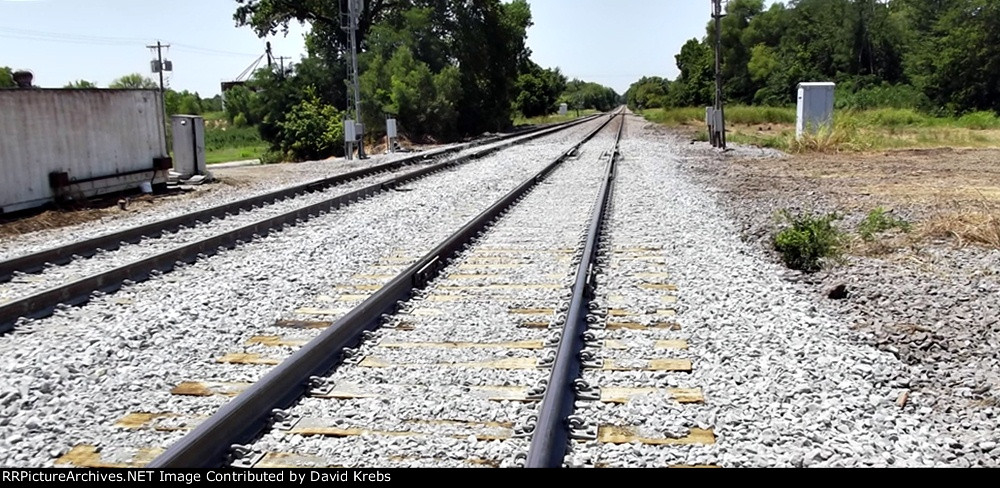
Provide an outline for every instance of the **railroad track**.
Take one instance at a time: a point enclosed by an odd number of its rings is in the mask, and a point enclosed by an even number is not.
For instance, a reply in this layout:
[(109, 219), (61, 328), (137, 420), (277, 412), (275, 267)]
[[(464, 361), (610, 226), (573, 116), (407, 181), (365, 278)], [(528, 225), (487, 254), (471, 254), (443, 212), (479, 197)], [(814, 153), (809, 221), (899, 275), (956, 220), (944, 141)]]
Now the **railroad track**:
[[(230, 248), (314, 217), (441, 171), (461, 165), (520, 143), (536, 139), (587, 122), (593, 118), (584, 118), (570, 123), (429, 152), (223, 205), (0, 262), (0, 334), (12, 330), (21, 319), (46, 317), (60, 306), (82, 304), (95, 294), (114, 291), (123, 284), (145, 280), (151, 275), (170, 271), (180, 263), (190, 263), (223, 249)], [(104, 270), (93, 274), (95, 266)]]
[[(242, 351), (218, 356), (219, 363), (277, 365), (256, 383), (241, 382), (235, 378), (193, 379), (176, 385), (172, 394), (197, 398), (235, 398), (212, 416), (175, 412), (135, 412), (120, 419), (121, 428), (166, 432), (168, 438), (197, 426), (163, 454), (158, 448), (136, 449), (130, 454), (103, 452), (83, 444), (64, 456), (57, 464), (82, 466), (143, 465), (159, 455), (149, 466), (212, 466), (231, 458), (236, 465), (268, 466), (296, 461), (290, 454), (274, 451), (264, 460), (245, 456), (231, 445), (253, 439), (270, 424), (288, 422), (284, 415), (273, 411), (296, 403), (374, 401), (371, 392), (349, 396), (350, 383), (324, 381), (325, 374), (340, 359), (339, 350), (350, 356), (336, 374), (351, 368), (379, 376), (402, 368), (392, 363), (393, 356), (414, 354), (428, 362), (435, 354), (501, 354), (499, 369), (476, 370), (479, 360), (453, 364), (478, 374), (482, 393), (490, 390), (490, 377), (482, 374), (503, 372), (526, 377), (495, 390), (496, 395), (519, 395), (518, 385), (530, 388), (542, 382), (546, 369), (536, 367), (548, 349), (543, 343), (553, 337), (549, 329), (561, 302), (568, 303), (573, 257), (607, 164), (614, 151), (601, 158), (593, 143), (583, 148), (579, 160), (572, 160), (585, 143), (598, 135), (610, 120), (480, 215), (423, 258), (403, 254), (384, 258), (368, 275), (356, 275), (349, 284), (337, 288), (333, 297), (320, 297), (315, 308), (300, 309), (292, 320), (280, 321), (251, 339)], [(465, 340), (440, 322), (460, 317), (434, 316), (428, 311), (410, 310), (417, 303), (439, 304), (485, 317), (501, 316), (516, 322), (511, 333), (532, 338), (496, 341), (488, 328), (464, 327)], [(497, 441), (513, 428), (536, 403), (482, 398), (487, 405), (507, 405), (512, 414), (507, 420), (464, 423), (459, 419), (410, 419), (411, 425), (450, 430), (449, 440), (476, 426), (500, 431)], [(369, 332), (416, 291), (414, 301), (403, 304), (403, 314), (411, 319), (438, 320), (438, 327), (428, 324), (427, 334), (445, 334), (439, 341), (427, 336), (381, 342)], [(574, 214), (559, 232), (547, 233), (538, 216), (539, 205)], [(534, 226), (535, 241), (509, 249), (483, 244), (495, 235), (501, 241), (524, 235), (524, 226)], [(419, 366), (395, 383), (382, 381), (390, 390), (373, 396), (390, 398), (392, 385), (405, 388), (419, 386)], [(481, 272), (509, 260), (511, 255), (520, 255), (523, 266), (509, 267), (499, 276)], [(327, 424), (328, 431), (355, 440), (369, 431), (345, 424), (343, 433)], [(375, 334), (405, 332), (413, 327), (392, 319)], [(471, 456), (467, 458), (499, 465), (514, 459), (512, 450), (509, 456)], [(320, 428), (324, 419), (297, 417), (295, 424), (299, 429)], [(536, 283), (518, 283), (515, 276), (528, 270), (540, 272)], [(520, 200), (541, 200), (529, 211), (512, 205)], [(527, 449), (527, 437), (509, 437), (512, 444)], [(379, 347), (384, 356), (362, 355), (366, 347)], [(365, 336), (360, 353), (345, 349)], [(348, 312), (333, 324), (312, 317), (335, 317)], [(461, 251), (473, 240), (480, 253)], [(469, 385), (455, 384), (451, 391), (468, 391)], [(428, 363), (423, 367), (434, 369), (441, 365)], [(406, 270), (392, 278), (400, 267)], [(564, 280), (556, 278), (561, 268)], [(493, 229), (477, 240), (485, 229)]]

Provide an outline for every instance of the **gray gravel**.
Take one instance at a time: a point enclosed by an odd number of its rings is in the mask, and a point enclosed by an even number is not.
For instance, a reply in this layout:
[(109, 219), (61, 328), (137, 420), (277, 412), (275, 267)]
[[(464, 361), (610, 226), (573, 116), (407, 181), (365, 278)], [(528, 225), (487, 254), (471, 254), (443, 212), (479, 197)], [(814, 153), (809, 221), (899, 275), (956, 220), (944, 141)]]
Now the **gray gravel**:
[(299, 307), (316, 305), (316, 297), (331, 293), (336, 283), (348, 283), (356, 273), (370, 272), (370, 266), (397, 250), (413, 256), (425, 252), (464, 222), (541, 167), (595, 126), (595, 122), (514, 148), (365, 201), (146, 282), (130, 286), (113, 295), (96, 298), (83, 307), (66, 309), (0, 338), (0, 373), (5, 379), (0, 390), (0, 466), (46, 466), (77, 444), (97, 444), (111, 457), (117, 448), (165, 446), (182, 434), (115, 428), (115, 422), (128, 413), (153, 411), (209, 415), (226, 399), (222, 397), (174, 397), (168, 391), (182, 381), (220, 379), (228, 381), (256, 380), (267, 367), (216, 364), (214, 360), (224, 353), (240, 351), (249, 338), (269, 329), (276, 319), (291, 317)]
[[(336, 368), (328, 380), (337, 385), (349, 384), (363, 393), (386, 388), (379, 398), (334, 401), (305, 397), (291, 412), (304, 419), (321, 418), (331, 426), (421, 433), (425, 435), (397, 437), (378, 435), (332, 438), (292, 435), (272, 431), (254, 446), (258, 451), (289, 453), (321, 460), (320, 465), (339, 466), (433, 467), (513, 466), (516, 454), (527, 449), (528, 437), (488, 440), (475, 437), (499, 430), (504, 437), (536, 411), (537, 403), (490, 401), (469, 393), (470, 386), (532, 386), (548, 376), (548, 369), (443, 368), (437, 365), (528, 359), (534, 365), (551, 349), (522, 349), (501, 347), (399, 348), (384, 347), (386, 343), (498, 343), (546, 340), (553, 330), (519, 328), (520, 319), (509, 310), (529, 306), (555, 309), (568, 305), (575, 268), (573, 254), (586, 227), (604, 166), (598, 157), (610, 144), (612, 133), (607, 129), (582, 148), (577, 159), (564, 164), (441, 273), (441, 277), (403, 306), (404, 313), (388, 320), (391, 324), (408, 323), (408, 329), (382, 328), (362, 344), (353, 360)], [(531, 264), (513, 271), (475, 268), (484, 260), (509, 263), (525, 260)], [(555, 283), (558, 288), (471, 290), (479, 287)], [(405, 367), (378, 368), (362, 367), (361, 358), (375, 358)], [(495, 422), (505, 427), (459, 426), (452, 422)], [(435, 310), (435, 315), (421, 315), (420, 310)], [(455, 301), (439, 301), (439, 297), (454, 297)]]
[[(784, 270), (784, 279), (802, 285), (803, 293), (841, 314), (843, 321), (852, 326), (842, 334), (855, 343), (869, 345), (896, 356), (904, 366), (896, 370), (889, 383), (910, 392), (906, 410), (924, 413), (921, 424), (940, 434), (931, 441), (943, 447), (945, 464), (949, 466), (997, 466), (1000, 462), (1000, 408), (1000, 362), (996, 337), (1000, 327), (1000, 250), (959, 246), (945, 240), (894, 246), (891, 238), (882, 235), (880, 242), (887, 245), (885, 254), (851, 255), (814, 276)], [(728, 154), (721, 158), (716, 152), (693, 146), (682, 146), (681, 171), (712, 195), (754, 251), (776, 262), (769, 240), (775, 228), (774, 211), (784, 208), (839, 213), (845, 216), (839, 227), (853, 230), (870, 209), (887, 204), (876, 195), (846, 195), (828, 187), (820, 180), (802, 178), (785, 180), (770, 188), (749, 187), (741, 164), (731, 164), (731, 160), (747, 157), (782, 157), (778, 155)], [(916, 223), (941, 211), (933, 206), (908, 203), (891, 206), (894, 216)], [(849, 294), (845, 300), (828, 300), (827, 291), (838, 285), (846, 285)], [(671, 140), (671, 135), (655, 130), (652, 136)], [(748, 178), (760, 185), (761, 178)], [(991, 175), (988, 171), (982, 176), (988, 181)]]
[[(666, 466), (681, 464), (713, 464), (736, 467), (757, 466), (920, 466), (946, 464), (949, 454), (936, 440), (939, 434), (926, 420), (931, 410), (922, 394), (911, 394), (907, 408), (901, 410), (895, 403), (905, 387), (892, 381), (904, 367), (892, 355), (850, 340), (849, 322), (817, 299), (806, 287), (782, 280), (783, 270), (740, 239), (738, 231), (715, 200), (679, 169), (678, 155), (684, 154), (675, 139), (656, 138), (647, 131), (642, 141), (632, 137), (621, 146), (625, 155), (618, 177), (610, 245), (615, 247), (660, 246), (672, 283), (679, 287), (678, 320), (683, 330), (662, 335), (689, 340), (690, 349), (682, 353), (693, 361), (693, 372), (688, 375), (674, 373), (617, 375), (593, 374), (593, 383), (630, 383), (636, 386), (703, 387), (707, 401), (705, 405), (682, 405), (656, 398), (634, 401), (622, 407), (594, 405), (584, 413), (603, 422), (633, 426), (671, 438), (696, 427), (714, 429), (718, 443), (706, 446), (600, 445), (594, 442), (574, 446), (566, 461), (571, 465)], [(608, 272), (608, 293), (627, 280), (628, 269)], [(649, 298), (635, 295), (632, 299), (641, 304)], [(619, 293), (637, 293), (628, 286)], [(630, 135), (644, 132), (630, 128)]]

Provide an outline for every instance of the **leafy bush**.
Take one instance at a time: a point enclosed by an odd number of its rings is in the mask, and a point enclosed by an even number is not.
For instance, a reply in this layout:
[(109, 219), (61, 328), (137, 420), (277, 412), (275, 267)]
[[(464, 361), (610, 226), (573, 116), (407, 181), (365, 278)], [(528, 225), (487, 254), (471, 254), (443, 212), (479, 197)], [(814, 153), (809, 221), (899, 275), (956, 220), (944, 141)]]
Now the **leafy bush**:
[(787, 226), (775, 235), (773, 241), (775, 250), (780, 254), (785, 265), (790, 268), (807, 272), (815, 272), (822, 269), (822, 259), (839, 257), (844, 240), (843, 233), (832, 224), (841, 218), (838, 214), (829, 214), (825, 216), (815, 216), (808, 212), (793, 215), (786, 210), (780, 213)]
[(911, 228), (910, 222), (891, 216), (884, 208), (880, 207), (871, 211), (859, 225), (858, 232), (865, 241), (869, 242), (873, 241), (878, 233), (884, 232), (894, 229), (898, 229), (904, 232), (909, 232)]
[(311, 160), (322, 159), (335, 155), (344, 138), (343, 114), (331, 106), (322, 104), (317, 97), (314, 88), (308, 87), (305, 93), (304, 99), (292, 108), (283, 121), (278, 124), (281, 130), (281, 138), (278, 142), (280, 150), (296, 160)]

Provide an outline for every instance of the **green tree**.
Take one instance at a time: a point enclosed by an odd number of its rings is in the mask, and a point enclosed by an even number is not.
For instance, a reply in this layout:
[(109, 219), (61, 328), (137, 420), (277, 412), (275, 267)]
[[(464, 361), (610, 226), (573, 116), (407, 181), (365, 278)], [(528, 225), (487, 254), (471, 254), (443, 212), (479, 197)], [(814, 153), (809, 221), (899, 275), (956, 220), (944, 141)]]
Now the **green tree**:
[(13, 79), (13, 71), (11, 68), (4, 66), (0, 66), (0, 89), (5, 88), (12, 88), (17, 87)]
[(583, 80), (575, 79), (567, 82), (566, 89), (560, 98), (560, 103), (566, 103), (571, 108), (577, 110), (592, 109), (600, 111), (609, 111), (619, 105), (621, 97), (612, 89), (596, 83), (581, 81)]
[(68, 83), (64, 88), (69, 89), (90, 89), (97, 88), (96, 83), (84, 80), (79, 80)]
[(167, 90), (165, 94), (165, 102), (168, 115), (182, 114), (193, 115), (198, 115), (203, 113), (202, 100), (200, 96), (196, 93), (192, 93), (186, 90), (181, 92), (177, 92), (173, 90)]
[(223, 105), (221, 93), (211, 98), (203, 99), (201, 100), (201, 104), (202, 108), (205, 113), (212, 112), (219, 112), (223, 111)]
[(670, 103), (677, 106), (703, 106), (710, 105), (714, 99), (714, 82), (715, 76), (713, 52), (706, 44), (695, 39), (690, 39), (682, 48), (676, 59), (680, 74), (671, 87), (670, 94)]
[[(747, 32), (753, 20), (764, 11), (764, 0), (729, 0), (726, 9), (726, 15), (721, 22), (721, 32), (723, 63), (723, 76), (726, 81), (726, 99), (730, 101), (748, 103), (752, 101), (757, 89), (749, 72), (748, 65), (751, 59), (752, 44), (748, 44), (744, 37), (751, 33)], [(716, 29), (713, 22), (708, 25), (706, 45), (715, 46)]]
[(907, 71), (917, 87), (924, 91), (941, 111), (948, 113), (959, 113), (977, 110), (1000, 111), (1000, 84), (996, 81), (1000, 68), (1000, 5), (990, 0), (954, 0), (950, 2), (931, 2), (924, 4), (910, 1), (904, 2), (905, 13), (916, 34), (911, 40), (911, 49), (907, 57)]
[(514, 108), (526, 117), (532, 117), (546, 115), (555, 111), (557, 102), (567, 87), (566, 77), (557, 69), (544, 69), (529, 60), (526, 64), (524, 71), (518, 78), (516, 87), (519, 92), (514, 101)]
[[(365, 0), (358, 27), (359, 59), (362, 74), (363, 110), (361, 117), (369, 134), (382, 129), (386, 113), (397, 115), (402, 129), (411, 137), (433, 136), (443, 140), (510, 127), (513, 103), (518, 94), (517, 85), (519, 69), (530, 55), (525, 43), (527, 29), (531, 24), (530, 8), (525, 0), (506, 2), (498, 0)], [(263, 37), (285, 29), (290, 22), (307, 22), (312, 28), (306, 39), (308, 54), (283, 77), (257, 76), (247, 85), (254, 95), (241, 94), (233, 109), (227, 92), (226, 111), (231, 121), (242, 112), (251, 124), (256, 118), (263, 138), (274, 143), (282, 140), (285, 130), (281, 124), (289, 111), (303, 101), (302, 89), (313, 85), (320, 103), (346, 111), (348, 95), (347, 68), (344, 54), (349, 44), (342, 28), (338, 2), (311, 0), (292, 2), (285, 0), (238, 0), (235, 20)], [(254, 110), (241, 106), (254, 99), (258, 109)]]
[(123, 76), (111, 82), (108, 88), (117, 89), (158, 89), (159, 87), (158, 83), (138, 73), (135, 73)]
[(224, 95), (224, 105), (226, 116), (230, 123), (234, 123), (237, 116), (242, 116), (244, 122), (248, 125), (256, 125), (261, 122), (262, 117), (260, 107), (260, 102), (257, 97), (256, 93), (241, 85), (237, 85), (226, 91)]
[(652, 108), (659, 108), (669, 106), (670, 102), (669, 94), (671, 89), (671, 84), (668, 80), (658, 77), (644, 77), (631, 85), (625, 96), (628, 106), (633, 110), (640, 110)]

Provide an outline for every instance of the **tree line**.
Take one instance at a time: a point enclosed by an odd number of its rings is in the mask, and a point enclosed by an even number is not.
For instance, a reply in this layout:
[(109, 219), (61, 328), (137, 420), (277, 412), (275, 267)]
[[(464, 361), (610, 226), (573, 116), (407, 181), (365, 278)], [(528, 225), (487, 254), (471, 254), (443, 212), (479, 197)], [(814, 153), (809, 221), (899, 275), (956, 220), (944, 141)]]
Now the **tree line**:
[[(561, 102), (580, 109), (592, 108), (605, 110), (620, 98), (612, 90), (578, 80), (569, 81), (558, 69), (546, 69), (533, 62), (526, 42), (527, 30), (533, 23), (527, 0), (504, 2), (497, 0), (366, 0), (359, 19), (358, 41), (363, 122), (368, 133), (383, 132), (386, 117), (396, 117), (401, 131), (413, 140), (446, 141), (509, 128), (516, 112), (528, 117), (553, 113)], [(259, 69), (247, 84), (230, 90), (225, 94), (227, 115), (234, 124), (258, 125), (263, 138), (291, 159), (311, 159), (343, 154), (342, 122), (349, 107), (349, 86), (347, 78), (349, 39), (341, 27), (340, 2), (290, 2), (279, 0), (237, 0), (236, 23), (251, 28), (261, 37), (278, 34), (291, 22), (308, 22), (312, 30), (306, 35), (307, 56), (285, 70)]]
[[(953, 115), (982, 110), (1000, 111), (1000, 2), (993, 0), (793, 0), (764, 9), (764, 0), (730, 0), (723, 19), (721, 36), (725, 97), (729, 103), (783, 105), (795, 103), (797, 83), (808, 81), (834, 81), (838, 83), (838, 106), (845, 108), (895, 107), (915, 109), (938, 115)], [(673, 106), (702, 106), (711, 104), (714, 97), (714, 22), (708, 23), (705, 37), (688, 41), (675, 58), (681, 74), (673, 81), (652, 77), (638, 80), (625, 95), (633, 109)]]

